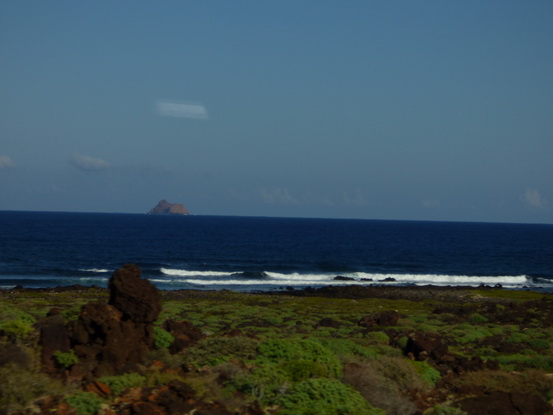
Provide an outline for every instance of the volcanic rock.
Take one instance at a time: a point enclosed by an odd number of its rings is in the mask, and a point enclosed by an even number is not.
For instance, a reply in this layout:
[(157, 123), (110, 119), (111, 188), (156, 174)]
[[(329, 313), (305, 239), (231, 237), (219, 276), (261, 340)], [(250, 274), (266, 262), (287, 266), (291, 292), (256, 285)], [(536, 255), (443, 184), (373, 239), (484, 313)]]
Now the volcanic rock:
[(470, 415), (493, 415), (497, 414), (506, 415), (540, 415), (550, 413), (553, 409), (548, 403), (538, 396), (520, 393), (495, 392), (489, 395), (466, 398), (460, 402), (460, 408)]
[(41, 361), (43, 370), (47, 372), (53, 373), (57, 370), (56, 363), (53, 353), (57, 351), (65, 353), (69, 352), (70, 348), (70, 340), (63, 316), (60, 314), (58, 309), (52, 309), (48, 314), (39, 324), (39, 344), (41, 347)]
[(404, 350), (407, 355), (412, 357), (417, 360), (425, 360), (430, 358), (436, 361), (442, 360), (448, 353), (448, 347), (441, 337), (430, 333), (418, 332), (409, 336), (408, 335), (408, 340)]
[(142, 362), (145, 354), (153, 344), (153, 324), (161, 311), (161, 303), (158, 291), (149, 281), (140, 278), (141, 271), (137, 266), (128, 264), (114, 273), (109, 283), (110, 296), (109, 304), (99, 303), (89, 303), (82, 307), (78, 320), (68, 323), (68, 329), (72, 346), (79, 359), (78, 369), (85, 373), (90, 373), (97, 376), (120, 374), (132, 369), (138, 364)]
[(377, 313), (373, 313), (362, 317), (358, 323), (359, 326), (368, 328), (379, 325), (382, 326), (392, 326), (396, 325), (398, 321), (400, 316), (398, 312), (390, 310), (388, 311), (384, 311)]
[(165, 200), (161, 200), (157, 205), (148, 212), (149, 214), (158, 215), (188, 215), (189, 213), (188, 209), (183, 205), (179, 203), (171, 204)]

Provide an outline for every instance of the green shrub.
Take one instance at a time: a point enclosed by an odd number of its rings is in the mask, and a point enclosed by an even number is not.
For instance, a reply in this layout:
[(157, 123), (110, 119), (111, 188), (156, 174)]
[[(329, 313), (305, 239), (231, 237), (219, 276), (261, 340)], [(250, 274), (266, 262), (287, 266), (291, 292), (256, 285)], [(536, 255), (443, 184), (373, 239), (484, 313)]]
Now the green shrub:
[(323, 365), (319, 363), (308, 360), (296, 360), (294, 361), (287, 361), (281, 365), (283, 371), (292, 382), (296, 382), (316, 377), (325, 377), (328, 373), (327, 369)]
[(335, 377), (340, 377), (342, 373), (342, 365), (339, 359), (332, 351), (325, 347), (320, 342), (313, 340), (297, 339), (276, 339), (266, 341), (260, 344), (258, 348), (259, 355), (258, 359), (261, 363), (265, 360), (281, 363), (292, 361), (310, 361), (318, 363), (326, 369), (326, 376)]
[(75, 409), (78, 415), (93, 415), (97, 413), (102, 405), (103, 401), (100, 397), (93, 393), (89, 392), (77, 392), (64, 399), (68, 404)]
[(291, 384), (287, 374), (283, 371), (282, 367), (275, 364), (268, 364), (256, 368), (250, 373), (236, 376), (229, 381), (229, 386), (235, 389), (253, 397), (258, 402), (264, 406), (272, 405), (277, 399), (289, 389)]
[(174, 339), (174, 337), (169, 332), (158, 326), (154, 326), (154, 344), (155, 348), (159, 349), (163, 348), (167, 348), (173, 343)]
[(61, 392), (62, 388), (58, 381), (50, 378), (44, 374), (33, 372), (29, 370), (19, 368), (12, 364), (0, 367), (0, 377), (1, 381), (0, 390), (0, 408), (12, 411), (22, 409), (35, 400), (46, 395), (55, 395)]
[(110, 389), (112, 393), (116, 395), (120, 395), (124, 390), (135, 387), (139, 387), (143, 386), (146, 382), (146, 377), (141, 375), (137, 373), (128, 373), (123, 375), (113, 376), (106, 376), (99, 378), (100, 382), (105, 383)]
[(351, 415), (385, 415), (385, 411), (373, 407), (353, 388), (337, 380), (331, 379), (309, 379), (296, 384), (285, 394), (277, 402), (282, 406), (282, 410), (278, 413), (285, 415)]
[(67, 369), (74, 365), (78, 363), (79, 359), (78, 358), (75, 354), (74, 350), (70, 350), (69, 352), (62, 352), (58, 350), (56, 350), (53, 354), (54, 358), (58, 364), (66, 368)]
[(437, 384), (441, 377), (440, 372), (436, 369), (427, 363), (423, 361), (411, 361), (421, 378), (432, 387), (433, 387)]
[(3, 332), (9, 339), (17, 341), (24, 339), (29, 334), (34, 331), (33, 322), (23, 318), (18, 318), (18, 319), (2, 322), (0, 324), (0, 332)]
[(482, 315), (478, 313), (474, 313), (469, 316), (469, 321), (473, 324), (480, 324), (488, 322), (488, 319)]
[(198, 367), (206, 366), (214, 366), (225, 362), (231, 359), (249, 360), (255, 357), (258, 341), (248, 337), (236, 336), (234, 337), (212, 337), (204, 339), (190, 349), (184, 357), (185, 361)]
[(429, 415), (467, 415), (467, 413), (459, 408), (452, 407), (439, 405), (436, 405), (429, 413)]

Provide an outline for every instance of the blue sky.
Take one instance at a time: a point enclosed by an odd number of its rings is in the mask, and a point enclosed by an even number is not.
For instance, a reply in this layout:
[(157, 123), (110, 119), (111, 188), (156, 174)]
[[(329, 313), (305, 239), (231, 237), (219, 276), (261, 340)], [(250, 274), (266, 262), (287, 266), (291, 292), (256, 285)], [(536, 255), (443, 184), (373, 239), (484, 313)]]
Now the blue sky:
[(553, 1), (241, 1), (139, 1), (93, 2), (1, 1), (0, 7), (0, 210), (46, 210), (145, 213), (161, 199), (183, 203), (195, 214), (553, 223)]

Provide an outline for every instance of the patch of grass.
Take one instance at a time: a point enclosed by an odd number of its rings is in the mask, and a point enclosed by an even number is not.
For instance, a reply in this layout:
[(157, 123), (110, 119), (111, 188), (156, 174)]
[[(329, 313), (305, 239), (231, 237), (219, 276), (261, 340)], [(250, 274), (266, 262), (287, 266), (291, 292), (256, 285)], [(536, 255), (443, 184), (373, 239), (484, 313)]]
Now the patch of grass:
[(104, 376), (98, 379), (99, 381), (105, 384), (110, 388), (111, 392), (115, 395), (120, 395), (127, 389), (135, 387), (140, 387), (146, 385), (147, 378), (144, 376), (137, 373), (128, 373), (123, 375), (113, 376)]
[(200, 341), (200, 342), (188, 350), (184, 358), (186, 362), (200, 368), (205, 365), (210, 366), (214, 366), (225, 362), (231, 359), (248, 360), (254, 358), (257, 352), (258, 341), (247, 337), (239, 336), (233, 337), (209, 337)]
[(282, 407), (280, 414), (287, 415), (318, 415), (322, 414), (331, 415), (385, 415), (385, 411), (373, 407), (354, 389), (337, 380), (329, 379), (309, 379), (296, 384), (285, 394), (277, 401)]
[(87, 392), (77, 392), (64, 399), (68, 404), (75, 409), (78, 415), (93, 415), (97, 413), (100, 409), (104, 401), (97, 395), (93, 393)]

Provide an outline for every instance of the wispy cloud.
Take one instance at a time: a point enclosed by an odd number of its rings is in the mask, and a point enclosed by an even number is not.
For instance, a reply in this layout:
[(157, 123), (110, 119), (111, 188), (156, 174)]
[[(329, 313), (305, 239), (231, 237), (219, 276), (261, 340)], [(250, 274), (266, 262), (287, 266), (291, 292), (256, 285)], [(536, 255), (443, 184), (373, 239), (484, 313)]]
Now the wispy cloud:
[(345, 205), (362, 206), (368, 206), (369, 204), (369, 200), (367, 196), (363, 191), (359, 189), (355, 189), (353, 192), (349, 193), (344, 193), (343, 198)]
[(73, 166), (81, 170), (88, 171), (98, 171), (107, 169), (109, 167), (109, 163), (101, 159), (92, 157), (86, 155), (78, 154), (74, 154), (69, 161)]
[(189, 103), (176, 101), (164, 100), (158, 100), (156, 103), (156, 109), (158, 114), (162, 116), (182, 118), (202, 119), (207, 120), (208, 118), (208, 114), (204, 105), (196, 103)]
[(527, 188), (523, 196), (523, 200), (529, 205), (533, 207), (536, 207), (541, 208), (545, 207), (547, 203), (545, 199), (543, 197), (538, 191), (538, 190), (530, 188)]
[(15, 164), (9, 156), (1, 155), (0, 156), (0, 169), (4, 169), (11, 168), (15, 167)]
[(264, 203), (270, 204), (274, 204), (291, 205), (300, 204), (300, 200), (292, 195), (287, 188), (276, 187), (272, 189), (261, 188), (260, 191), (261, 197)]
[(428, 198), (422, 200), (421, 203), (424, 208), (440, 208), (442, 205), (441, 200), (437, 198)]

